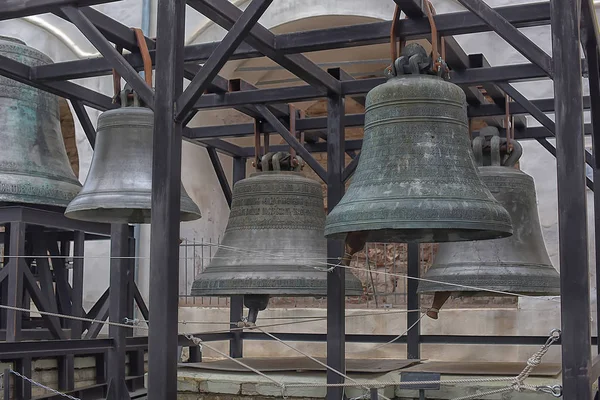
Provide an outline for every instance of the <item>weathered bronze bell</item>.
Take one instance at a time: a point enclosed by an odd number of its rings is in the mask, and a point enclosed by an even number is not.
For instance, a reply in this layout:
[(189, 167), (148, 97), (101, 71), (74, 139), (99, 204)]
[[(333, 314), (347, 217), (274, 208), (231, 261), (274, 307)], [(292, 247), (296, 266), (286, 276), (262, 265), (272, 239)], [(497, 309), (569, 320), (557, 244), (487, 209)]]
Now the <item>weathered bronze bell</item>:
[[(0, 75), (0, 134), (3, 149), (0, 153), (0, 202), (23, 203), (64, 207), (73, 199), (82, 187), (70, 165), (62, 136), (59, 115), (59, 102), (57, 96), (7, 78)], [(38, 66), (53, 63), (46, 55), (28, 46), (23, 42), (12, 38), (0, 37), (0, 54), (29, 66)]]
[(501, 296), (506, 292), (534, 296), (560, 295), (560, 280), (558, 272), (552, 265), (543, 240), (537, 209), (535, 186), (532, 177), (513, 167), (522, 152), (520, 144), (512, 139), (513, 151), (508, 155), (500, 156), (500, 148), (507, 143), (506, 139), (498, 137), (497, 132), (491, 139), (491, 157), (482, 157), (484, 138), (480, 136), (473, 141), (474, 151), (478, 163), (487, 165), (479, 167), (480, 176), (498, 201), (509, 211), (513, 225), (513, 236), (505, 238), (490, 240), (440, 244), (433, 264), (419, 283), (418, 293), (435, 293), (433, 307), (427, 312), (430, 317), (437, 319), (438, 311), (451, 294), (458, 296), (470, 296), (474, 295)]
[[(246, 305), (250, 310), (249, 320), (255, 319), (257, 311), (266, 308), (269, 296), (310, 296), (321, 297), (327, 295), (327, 245), (323, 234), (325, 215), (321, 185), (314, 180), (306, 177), (300, 172), (279, 170), (279, 160), (285, 158), (276, 153), (272, 157), (274, 170), (267, 170), (270, 164), (263, 159), (263, 172), (258, 172), (234, 184), (233, 197), (229, 219), (221, 244), (209, 265), (194, 282), (191, 291), (192, 296), (221, 296), (244, 295)], [(363, 295), (362, 284), (350, 271), (346, 269), (346, 296)]]
[[(111, 223), (149, 223), (151, 214), (152, 154), (152, 144), (154, 117), (153, 111), (135, 103), (134, 106), (127, 106), (107, 111), (101, 114), (98, 120), (96, 144), (90, 169), (82, 190), (68, 206), (64, 215), (70, 218), (87, 221)], [(201, 217), (199, 209), (181, 185), (181, 221), (195, 220)], [(127, 90), (123, 90), (121, 104), (127, 104)]]
[(368, 92), (366, 103), (364, 138), (359, 162), (347, 192), (327, 217), (325, 233), (328, 238), (344, 239), (349, 232), (362, 233), (366, 242), (439, 242), (497, 238), (509, 236), (512, 232), (509, 214), (493, 197), (478, 175), (469, 141), (465, 95), (459, 87), (437, 76), (424, 73), (431, 62), (424, 51), (409, 53), (415, 48), (409, 45), (395, 64), (387, 82)]

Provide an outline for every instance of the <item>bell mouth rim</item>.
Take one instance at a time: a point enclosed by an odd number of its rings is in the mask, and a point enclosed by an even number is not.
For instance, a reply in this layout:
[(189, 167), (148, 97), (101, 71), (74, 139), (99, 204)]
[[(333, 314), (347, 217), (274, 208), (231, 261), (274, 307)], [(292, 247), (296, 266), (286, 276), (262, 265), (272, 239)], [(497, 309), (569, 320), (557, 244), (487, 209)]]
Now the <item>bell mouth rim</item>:
[[(457, 225), (455, 228), (449, 229), (442, 226), (434, 226), (440, 223), (438, 220), (434, 225), (431, 221), (429, 224), (417, 223), (415, 227), (399, 227), (395, 228), (383, 227), (376, 229), (344, 229), (343, 231), (331, 225), (325, 227), (325, 237), (329, 239), (337, 239), (344, 240), (348, 233), (357, 232), (368, 232), (366, 241), (370, 242), (393, 243), (444, 243), (461, 242), (479, 240), (490, 240), (506, 238), (513, 235), (513, 231), (512, 226), (508, 227), (497, 223), (486, 224), (474, 223), (484, 228), (468, 228), (465, 224)], [(447, 232), (441, 238), (440, 236), (443, 232)]]
[(16, 43), (20, 44), (24, 46), (27, 46), (26, 42), (25, 42), (22, 40), (14, 37), (2, 35), (0, 35), (0, 41), (3, 41)]

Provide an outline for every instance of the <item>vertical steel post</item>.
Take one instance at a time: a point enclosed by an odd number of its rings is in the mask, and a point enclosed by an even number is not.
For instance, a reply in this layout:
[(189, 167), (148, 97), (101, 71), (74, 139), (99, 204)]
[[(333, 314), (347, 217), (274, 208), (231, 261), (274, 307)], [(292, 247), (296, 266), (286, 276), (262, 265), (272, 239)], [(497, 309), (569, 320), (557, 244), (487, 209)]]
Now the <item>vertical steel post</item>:
[(561, 291), (562, 359), (563, 400), (575, 400), (591, 398), (591, 384), (590, 379), (591, 353), (590, 310), (587, 240), (587, 219), (584, 146), (583, 105), (582, 91), (580, 41), (580, 1), (551, 0), (552, 39), (557, 147), (557, 163), (559, 242)]
[[(595, 260), (596, 282), (596, 302), (597, 312), (600, 310), (598, 301), (600, 298), (600, 59), (598, 55), (598, 49), (595, 41), (589, 40), (586, 43), (586, 57), (588, 65), (589, 77), (589, 83), (591, 102), (592, 140), (592, 149), (594, 161), (593, 166), (594, 198), (594, 209), (595, 223), (594, 227), (595, 237)], [(600, 319), (597, 318), (597, 332), (600, 332)], [(600, 341), (598, 341), (598, 352), (600, 355)]]
[[(230, 302), (230, 322), (236, 322), (241, 321), (243, 314), (243, 296), (237, 295), (239, 296), (232, 296)], [(243, 357), (243, 346), (242, 331), (238, 330), (233, 331), (233, 337), (230, 341), (230, 357), (239, 358)], [(233, 185), (246, 177), (246, 166), (247, 158), (235, 157), (233, 160), (233, 180), (232, 191), (233, 189)], [(190, 355), (191, 353), (191, 347), (190, 349)]]
[[(408, 312), (406, 317), (407, 323), (407, 329), (415, 323), (417, 324), (407, 332), (407, 359), (420, 359), (420, 322), (416, 322), (420, 319), (420, 313), (416, 312)], [(407, 243), (407, 271), (409, 277), (419, 278), (420, 274), (420, 247), (418, 243)], [(407, 284), (407, 310), (416, 310), (420, 309), (420, 298), (417, 292), (418, 280), (409, 278)]]
[[(127, 257), (129, 253), (128, 236), (128, 225), (118, 224), (111, 225), (110, 278), (109, 303), (109, 322), (122, 323), (127, 314), (127, 291), (128, 281), (127, 276), (129, 260)], [(108, 366), (109, 390), (108, 398), (112, 400), (119, 400), (127, 398), (125, 382), (126, 344), (127, 328), (109, 325), (109, 336), (114, 340), (114, 347), (108, 351)]]
[(181, 169), (182, 126), (174, 122), (176, 105), (175, 101), (183, 91), (183, 54), (186, 0), (158, 0), (157, 13), (156, 69), (156, 83), (153, 146), (151, 234), (150, 275), (150, 315), (154, 317), (155, 324), (149, 332), (148, 400), (176, 399), (177, 393), (178, 303)]
[[(343, 120), (345, 112), (343, 96), (330, 94), (328, 98), (327, 166), (327, 208), (329, 212), (336, 206), (343, 196), (345, 187), (342, 177), (345, 162), (344, 149), (345, 133)], [(327, 365), (335, 370), (345, 373), (345, 268), (336, 268), (327, 274)], [(344, 254), (344, 243), (339, 240), (327, 240), (327, 255), (329, 263), (337, 263)], [(344, 389), (340, 387), (327, 387), (327, 400), (341, 400), (344, 396)], [(332, 371), (327, 370), (327, 384), (343, 383), (342, 377)]]
[(4, 399), (10, 399), (11, 397), (11, 392), (10, 379), (11, 375), (10, 368), (9, 370), (8, 368), (4, 370), (3, 377), (3, 391)]
[[(10, 239), (9, 262), (5, 268), (9, 268), (7, 281), (8, 291), (7, 305), (14, 307), (21, 307), (22, 303), (23, 287), (23, 282), (24, 278), (22, 268), (25, 263), (23, 256), (25, 255), (25, 224), (21, 222), (12, 222), (10, 225)], [(21, 341), (22, 315), (20, 311), (12, 310), (7, 310), (7, 321), (6, 342)]]
[[(72, 289), (72, 308), (74, 316), (80, 317), (84, 317), (83, 302), (83, 295), (84, 261), (85, 232), (79, 231), (75, 231), (74, 236), (73, 265), (72, 280), (73, 284)], [(83, 326), (82, 321), (74, 320), (70, 323), (71, 331), (71, 339), (80, 339), (82, 334)]]

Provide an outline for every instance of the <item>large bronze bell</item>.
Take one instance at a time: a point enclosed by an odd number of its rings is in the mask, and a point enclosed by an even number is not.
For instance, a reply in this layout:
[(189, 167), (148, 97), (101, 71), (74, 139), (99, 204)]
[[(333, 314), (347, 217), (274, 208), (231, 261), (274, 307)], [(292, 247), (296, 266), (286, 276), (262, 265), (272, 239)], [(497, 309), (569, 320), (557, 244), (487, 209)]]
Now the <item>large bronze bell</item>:
[[(71, 168), (62, 136), (59, 115), (59, 104), (57, 96), (7, 78), (0, 75), (0, 134), (3, 149), (0, 153), (0, 202), (25, 203), (52, 206), (65, 207), (81, 189), (81, 185)], [(46, 55), (28, 46), (22, 41), (6, 37), (0, 37), (0, 54), (32, 67), (53, 63)]]
[[(491, 128), (496, 131), (490, 140), (491, 156), (485, 158), (483, 150), (484, 137), (480, 136), (473, 141), (474, 151), (478, 162), (480, 175), (497, 200), (509, 211), (513, 225), (513, 233), (511, 237), (492, 240), (440, 244), (434, 262), (418, 286), (418, 293), (435, 293), (434, 304), (427, 314), (433, 318), (437, 318), (438, 311), (452, 293), (457, 296), (484, 295), (490, 296), (503, 295), (507, 292), (535, 296), (560, 295), (560, 281), (558, 272), (552, 265), (545, 246), (538, 217), (535, 187), (532, 177), (513, 167), (520, 157), (522, 150), (518, 142), (511, 140), (513, 151), (508, 155), (500, 154), (501, 146), (505, 147), (507, 141), (497, 135), (497, 128)], [(489, 290), (483, 292), (477, 288)]]
[[(153, 151), (152, 144), (154, 117), (153, 111), (138, 104), (137, 96), (134, 94), (134, 105), (107, 111), (101, 114), (98, 120), (96, 143), (90, 169), (82, 190), (68, 206), (64, 215), (70, 218), (87, 221), (111, 223), (149, 223), (151, 214), (152, 158)], [(202, 217), (198, 208), (181, 185), (181, 221), (195, 220)], [(125, 89), (121, 95), (121, 104), (127, 105), (129, 90)]]
[[(233, 189), (233, 197), (229, 219), (222, 241), (209, 265), (194, 282), (191, 291), (192, 296), (221, 296), (244, 295), (246, 305), (250, 310), (249, 320), (255, 320), (257, 312), (267, 306), (269, 296), (310, 296), (321, 297), (327, 295), (327, 244), (323, 234), (325, 215), (321, 185), (314, 180), (306, 177), (298, 170), (281, 170), (279, 160), (283, 158), (290, 159), (289, 154), (283, 157), (278, 153), (273, 156), (273, 170), (267, 170), (268, 163), (263, 157), (262, 170), (236, 183)], [(346, 296), (363, 295), (362, 284), (350, 271), (346, 270)]]
[(366, 103), (364, 138), (359, 162), (347, 192), (327, 217), (325, 233), (328, 238), (344, 239), (348, 233), (362, 234), (363, 240), (369, 242), (439, 242), (497, 238), (509, 236), (512, 232), (509, 214), (495, 199), (482, 182), (477, 172), (469, 140), (466, 102), (464, 93), (458, 86), (430, 73), (431, 59), (417, 43), (406, 47), (388, 75), (388, 81), (368, 92)]

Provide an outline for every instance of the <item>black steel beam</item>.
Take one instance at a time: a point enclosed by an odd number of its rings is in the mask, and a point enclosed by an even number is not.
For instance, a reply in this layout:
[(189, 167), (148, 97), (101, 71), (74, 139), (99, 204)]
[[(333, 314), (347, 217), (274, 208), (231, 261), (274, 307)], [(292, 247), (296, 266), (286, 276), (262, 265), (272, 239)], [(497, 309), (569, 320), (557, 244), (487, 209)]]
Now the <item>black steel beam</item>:
[[(492, 101), (502, 109), (500, 110), (505, 110), (506, 104), (506, 95), (497, 85), (485, 82), (481, 84), (486, 92), (487, 96), (491, 97)], [(469, 68), (487, 68), (491, 66), (486, 58), (483, 54), (479, 53), (480, 54), (473, 54), (469, 55)], [(525, 115), (515, 115), (513, 112), (511, 115), (514, 121), (514, 125), (516, 129), (521, 129), (527, 127), (527, 121)], [(503, 124), (498, 124), (498, 126), (503, 126)], [(501, 116), (505, 114), (497, 114)], [(553, 102), (552, 103), (552, 107), (554, 107)], [(509, 109), (511, 108), (509, 104)]]
[(207, 88), (212, 80), (216, 77), (218, 73), (228, 60), (231, 55), (264, 13), (273, 0), (252, 0), (252, 1), (232, 26), (209, 58), (189, 85), (177, 100), (177, 111), (176, 120), (183, 121), (192, 110), (194, 104)]
[(276, 130), (283, 138), (303, 159), (324, 182), (327, 182), (327, 173), (324, 169), (305, 148), (289, 131), (283, 124), (283, 123), (276, 118), (274, 114), (263, 105), (257, 104), (256, 108), (264, 117)]
[[(84, 317), (83, 300), (84, 257), (85, 237), (84, 233), (80, 231), (76, 231), (74, 235), (73, 246), (73, 257), (72, 280), (73, 289), (71, 294), (71, 298), (73, 310), (73, 315), (76, 317)], [(70, 321), (71, 335), (71, 339), (80, 339), (83, 331), (83, 326), (82, 321), (76, 320)]]
[[(203, 146), (204, 147), (211, 147), (217, 150), (222, 153), (235, 157), (244, 157), (245, 155), (244, 149), (232, 143), (223, 140), (217, 139), (205, 139), (203, 140), (196, 140), (195, 143)], [(183, 136), (188, 137), (189, 133), (189, 128), (183, 128)]]
[[(587, 20), (586, 24), (587, 38), (583, 40), (584, 49), (589, 68), (589, 82), (590, 96), (593, 100), (592, 102), (591, 117), (593, 129), (592, 140), (592, 150), (594, 161), (592, 168), (593, 174), (593, 181), (597, 184), (593, 187), (598, 188), (598, 192), (594, 191), (594, 215), (600, 215), (600, 58), (598, 46), (600, 41), (596, 40), (596, 34), (591, 34), (590, 30), (597, 31), (597, 26), (590, 26), (590, 21), (593, 25), (597, 23), (593, 4), (590, 5), (587, 0), (583, 0), (583, 12), (591, 14), (584, 18), (584, 22)], [(594, 218), (595, 261), (596, 281), (596, 298), (600, 298), (600, 218)], [(589, 377), (593, 381), (597, 381), (600, 376), (599, 354), (592, 361), (592, 370)], [(597, 331), (600, 331), (600, 320), (596, 319)], [(597, 353), (600, 353), (600, 346), (598, 346)], [(597, 303), (596, 312), (599, 308)]]
[[(547, 336), (503, 336), (487, 335), (483, 336), (477, 335), (421, 335), (421, 344), (442, 344), (465, 345), (509, 345), (514, 346), (518, 345), (539, 346), (545, 344), (548, 338)], [(407, 344), (407, 335), (399, 338), (395, 335), (353, 334), (346, 334), (345, 339), (346, 343), (386, 343), (396, 338), (395, 343), (402, 344)], [(280, 340), (294, 342), (326, 342), (326, 333), (289, 333), (279, 332), (275, 334)], [(267, 335), (261, 332), (254, 332), (244, 331), (242, 336), (246, 340), (274, 340)], [(596, 337), (592, 337), (592, 343), (595, 344), (598, 342)], [(561, 345), (560, 340), (553, 345)]]
[[(128, 239), (128, 226), (121, 224), (113, 224), (111, 228), (110, 273), (109, 312), (109, 321), (122, 323), (127, 315), (127, 292), (128, 280), (127, 280), (129, 248)], [(125, 399), (125, 387), (124, 382), (126, 374), (125, 370), (126, 356), (126, 336), (127, 332), (125, 328), (113, 325), (109, 325), (109, 337), (113, 339), (114, 345), (108, 352), (108, 362), (107, 367), (109, 382), (111, 382), (113, 399)]]
[(78, 100), (85, 104), (98, 109), (103, 110), (111, 109), (116, 107), (109, 97), (71, 82), (54, 82), (42, 83), (32, 80), (32, 68), (28, 66), (3, 55), (0, 55), (0, 74), (6, 77), (41, 90), (72, 100)]
[[(226, 138), (245, 137), (254, 135), (254, 123), (247, 123), (245, 124), (209, 126), (202, 127), (190, 128), (186, 131), (186, 136), (190, 139)], [(318, 131), (323, 132), (327, 126), (327, 117), (316, 117), (314, 118), (304, 118), (296, 120), (296, 127), (297, 131)], [(351, 127), (364, 125), (364, 114), (350, 114), (344, 116), (344, 120), (345, 126)], [(277, 130), (266, 121), (261, 121), (261, 133), (273, 133)], [(327, 137), (325, 132), (324, 139)]]
[(147, 321), (149, 321), (149, 310), (145, 302), (137, 285), (137, 284), (134, 283), (134, 299), (136, 304), (137, 304), (141, 314), (143, 318)]
[[(251, 90), (232, 93), (203, 95), (196, 103), (195, 109), (229, 108), (241, 105), (295, 102), (324, 97), (328, 94), (324, 90), (310, 86), (297, 86), (280, 88)], [(533, 64), (517, 64), (486, 68), (474, 68), (461, 71), (459, 70), (451, 71), (451, 81), (458, 85), (474, 85), (486, 82), (494, 82), (528, 80), (542, 79), (546, 76), (543, 70)], [(368, 93), (374, 87), (386, 82), (386, 78), (381, 77), (341, 82), (343, 94), (348, 96)]]
[[(85, 7), (80, 10), (109, 41), (133, 52), (133, 53), (122, 57), (137, 71), (143, 69), (143, 62), (134, 31), (117, 21), (90, 7)], [(48, 80), (81, 78), (89, 75), (79, 73), (77, 68), (93, 65), (104, 68), (104, 73), (112, 73), (112, 64), (105, 58), (97, 58), (95, 59), (81, 60), (47, 65), (32, 68), (32, 75), (41, 81)], [(216, 93), (228, 92), (228, 81), (217, 75), (208, 86), (209, 91)], [(186, 65), (184, 69), (184, 77), (192, 80), (201, 68), (197, 65)], [(153, 65), (155, 64), (156, 44), (152, 39), (145, 37)], [(54, 13), (63, 19), (70, 20), (63, 12), (59, 11)], [(243, 107), (239, 107), (239, 111), (247, 113)], [(62, 74), (66, 72), (70, 74), (68, 78)], [(90, 76), (103, 75), (101, 73)]]
[[(345, 163), (345, 128), (343, 124), (343, 117), (345, 110), (344, 97), (331, 94), (328, 98), (327, 108), (328, 112), (327, 149), (327, 207), (328, 213), (337, 205), (344, 195), (345, 187), (342, 177)], [(327, 276), (327, 365), (334, 370), (345, 374), (345, 278), (346, 270), (342, 268), (334, 268)], [(329, 263), (336, 263), (344, 254), (344, 242), (339, 240), (327, 239), (327, 259)], [(344, 389), (340, 387), (327, 387), (327, 400), (338, 400), (344, 398)], [(327, 374), (327, 384), (343, 383), (343, 379), (340, 375), (328, 369)]]
[[(232, 296), (230, 300), (230, 317), (229, 321), (235, 322), (243, 320), (243, 310), (244, 306), (243, 303), (244, 295), (238, 295), (236, 296)], [(229, 355), (234, 358), (239, 358), (243, 357), (243, 348), (242, 331), (236, 330), (231, 332), (232, 337), (229, 346)], [(246, 172), (247, 159), (243, 158), (237, 157), (233, 159), (233, 186), (237, 182), (246, 178)], [(232, 330), (233, 328), (235, 325), (232, 325)]]
[(90, 119), (88, 114), (83, 105), (81, 101), (71, 100), (71, 104), (82, 127), (90, 145), (93, 150), (95, 147), (96, 131)]
[(563, 396), (565, 400), (592, 398), (590, 376), (591, 362), (590, 295), (587, 238), (587, 209), (585, 187), (585, 178), (582, 89), (580, 54), (580, 7), (577, 1), (552, 0), (552, 43), (557, 141), (557, 168), (559, 240), (561, 295), (562, 364)]
[[(515, 131), (515, 139), (519, 140), (547, 138), (554, 136), (544, 127), (530, 127)], [(316, 143), (308, 143), (304, 144), (304, 148), (311, 153), (327, 152), (327, 143), (323, 142)], [(357, 139), (355, 140), (347, 140), (345, 143), (345, 149), (348, 151), (353, 151), (360, 150), (362, 146), (362, 140)], [(254, 157), (254, 147), (246, 147), (242, 148), (244, 155), (249, 158)], [(277, 145), (269, 147), (271, 151), (286, 151), (289, 146), (281, 145)], [(592, 130), (590, 123), (583, 126), (586, 134), (591, 134)], [(505, 130), (501, 128), (499, 133), (504, 134)], [(476, 135), (477, 131), (472, 133)]]
[[(249, 123), (245, 124), (209, 126), (192, 128), (186, 129), (186, 137), (193, 139), (225, 138), (246, 137), (254, 134), (254, 124)], [(492, 116), (503, 116), (505, 113), (503, 105), (493, 104), (482, 104), (480, 105), (473, 105), (468, 107), (468, 116), (471, 118), (480, 118)], [(325, 130), (327, 126), (327, 117), (315, 117), (313, 118), (297, 119), (296, 124), (297, 130), (302, 131)], [(533, 106), (543, 112), (554, 112), (554, 99), (540, 99), (529, 101)], [(364, 125), (364, 114), (348, 114), (344, 116), (344, 126), (349, 127), (360, 126)], [(526, 114), (530, 114), (528, 110), (517, 102), (511, 102), (509, 106), (509, 111), (512, 116)], [(538, 137), (541, 133), (538, 128), (535, 127), (526, 129), (527, 134), (517, 137), (521, 139)], [(261, 132), (272, 133), (277, 131), (266, 121), (261, 126)], [(590, 97), (585, 95), (584, 100), (584, 109), (589, 109), (591, 106)], [(516, 136), (525, 127), (517, 124)], [(592, 131), (586, 130), (587, 134)], [(547, 134), (542, 137), (549, 137)]]
[(581, 37), (583, 47), (585, 52), (593, 51), (591, 47), (595, 47), (595, 52), (600, 52), (600, 30), (596, 13), (594, 2), (593, 0), (582, 0), (581, 3), (582, 22), (581, 29), (582, 32)]
[(74, 7), (68, 6), (60, 9), (66, 16), (110, 63), (113, 68), (117, 71), (148, 106), (153, 109), (154, 101), (154, 92), (151, 88), (137, 72), (110, 43), (90, 20), (78, 9)]
[(423, 17), (424, 13), (424, 7), (423, 0), (393, 0), (399, 6), (400, 10), (404, 12), (409, 18), (419, 18)]
[[(556, 135), (555, 123), (544, 113), (536, 107), (523, 95), (516, 89), (508, 83), (498, 83), (498, 86), (516, 102), (522, 106), (533, 117), (545, 127), (552, 135)], [(585, 149), (585, 159), (587, 164), (593, 167), (593, 156)]]
[[(391, 21), (372, 23), (275, 35), (275, 43), (278, 53), (289, 54), (385, 43), (389, 42)], [(64, 80), (111, 74), (111, 67), (105, 58), (89, 59), (57, 63), (50, 65), (37, 67), (37, 76), (40, 81), (49, 80)], [(549, 2), (543, 2), (494, 8), (498, 13), (516, 27), (535, 26), (548, 24), (550, 19)], [(440, 35), (446, 36), (489, 31), (489, 27), (472, 13), (468, 11), (434, 16)], [(88, 18), (97, 17), (92, 21), (110, 41), (115, 42), (120, 38), (123, 48), (137, 48), (133, 34), (126, 26), (117, 32), (112, 24), (107, 23), (108, 17), (102, 19), (91, 11), (103, 15), (92, 9), (82, 9)], [(411, 40), (430, 37), (430, 27), (426, 18), (416, 19), (403, 19), (398, 22), (398, 34)], [(205, 62), (217, 47), (220, 42), (204, 43), (185, 47), (185, 62)], [(262, 57), (263, 55), (250, 46), (243, 43), (234, 53), (230, 59), (240, 59)], [(137, 70), (142, 68), (142, 58), (137, 53), (124, 56)], [(149, 43), (151, 57), (155, 62), (155, 52)], [(116, 37), (106, 36), (113, 31)]]
[(348, 165), (344, 168), (342, 176), (342, 180), (345, 182), (353, 175), (358, 165), (360, 158), (360, 154), (359, 152), (352, 160)]
[[(8, 288), (7, 295), (3, 300), (4, 304), (11, 307), (22, 308), (23, 293), (24, 285), (24, 271), (29, 268), (23, 257), (25, 254), (25, 224), (18, 222), (14, 222), (10, 224), (10, 231), (9, 262), (2, 268), (7, 270), (8, 274), (6, 283)], [(21, 312), (15, 309), (8, 309), (6, 317), (6, 341), (13, 342), (21, 341), (22, 317)], [(52, 333), (57, 335), (57, 328)], [(57, 324), (52, 327), (56, 328)]]
[(509, 22), (496, 11), (481, 0), (458, 0), (459, 3), (472, 12), (493, 29), (496, 33), (510, 44), (530, 61), (542, 69), (549, 77), (553, 77), (552, 70), (552, 58)]
[[(420, 297), (417, 291), (419, 281), (417, 280), (420, 276), (420, 247), (418, 243), (407, 243), (407, 268), (408, 276), (416, 279), (407, 279), (407, 310), (420, 310)], [(421, 327), (419, 322), (421, 317), (419, 312), (407, 312), (406, 318), (407, 328), (412, 327), (407, 334), (407, 359), (420, 359), (420, 343)]]
[(221, 188), (227, 203), (231, 208), (232, 196), (232, 191), (230, 187), (224, 170), (216, 150), (212, 147), (208, 147), (207, 150), (208, 154)]
[[(277, 50), (286, 53), (293, 53), (308, 52), (375, 44), (389, 43), (391, 21), (315, 30), (278, 35), (276, 40)], [(550, 24), (550, 11), (549, 2), (541, 2), (520, 5), (495, 8), (498, 13), (516, 27), (536, 26)], [(471, 12), (466, 12), (440, 14), (433, 17), (439, 34), (444, 36), (460, 35), (489, 31), (492, 29)], [(431, 36), (431, 29), (427, 17), (418, 19), (403, 19), (397, 22), (397, 35), (408, 40), (427, 38)]]
[[(468, 116), (471, 118), (477, 118), (498, 115), (504, 115), (504, 105), (490, 104), (489, 105), (469, 106), (468, 109)], [(552, 97), (547, 99), (531, 100), (530, 102), (538, 109), (543, 112), (547, 112), (551, 113), (554, 112), (555, 105), (555, 101)], [(522, 114), (528, 114), (529, 112), (521, 105), (515, 102), (511, 102), (509, 105), (509, 112), (511, 115)], [(583, 101), (584, 109), (590, 109), (591, 105), (590, 96), (584, 96)]]
[(15, 343), (5, 342), (0, 342), (0, 360), (7, 361), (19, 359), (25, 356), (35, 358), (52, 357), (67, 354), (91, 354), (103, 352), (109, 350), (113, 345), (113, 339), (107, 339), (77, 340), (69, 339), (67, 340), (24, 341)]
[[(274, 47), (276, 46), (275, 35), (260, 24), (256, 24), (250, 31), (245, 41), (266, 56), (270, 58), (292, 73), (310, 84), (335, 93), (340, 93), (340, 87), (339, 82), (328, 74), (318, 66), (301, 54), (287, 55), (281, 53)], [(211, 19), (226, 30), (230, 30), (233, 25), (242, 16), (242, 11), (227, 0), (188, 0), (188, 4), (198, 11)]]
[(148, 400), (160, 400), (177, 398), (177, 388), (178, 303), (181, 173), (182, 125), (174, 122), (176, 100), (183, 91), (183, 78), (184, 68), (183, 53), (185, 29), (185, 0), (158, 0), (157, 13), (157, 36), (156, 93), (153, 144), (151, 232), (150, 275), (150, 293), (156, 293), (161, 295), (150, 297), (150, 315), (159, 320), (149, 332)]
[(101, 303), (99, 308), (98, 308), (96, 317), (94, 318), (96, 321), (90, 324), (87, 328), (87, 332), (84, 337), (86, 339), (93, 339), (97, 337), (104, 326), (104, 322), (109, 318), (109, 312), (110, 312), (108, 299)]
[(63, 212), (52, 211), (29, 207), (19, 206), (5, 206), (0, 208), (0, 223), (13, 222), (23, 222), (29, 225), (37, 225), (68, 230), (78, 230), (86, 232), (95, 233), (108, 237), (110, 236), (110, 225), (101, 223), (92, 223), (70, 219), (64, 216)]
[[(556, 158), (557, 156), (557, 151), (556, 147), (552, 144), (545, 138), (538, 138), (537, 140), (539, 144), (543, 147), (551, 154)], [(586, 176), (585, 181), (586, 187), (592, 191), (594, 191), (594, 185), (592, 180)]]
[(114, 2), (120, 0), (4, 0), (0, 5), (0, 20), (19, 18), (27, 16), (51, 12), (59, 7), (67, 6), (82, 7), (98, 4)]

